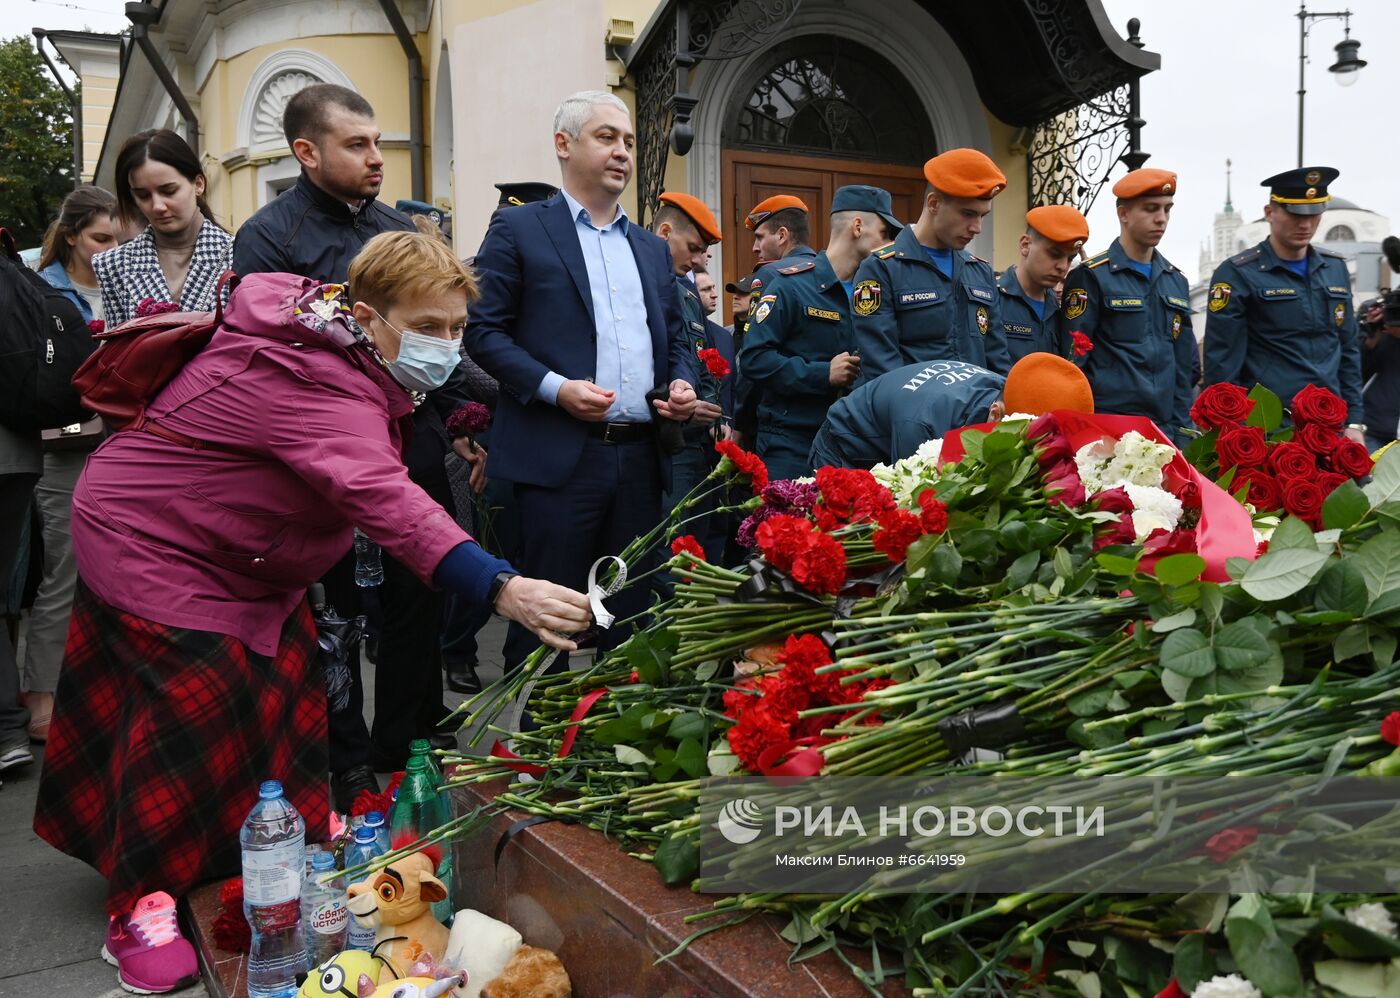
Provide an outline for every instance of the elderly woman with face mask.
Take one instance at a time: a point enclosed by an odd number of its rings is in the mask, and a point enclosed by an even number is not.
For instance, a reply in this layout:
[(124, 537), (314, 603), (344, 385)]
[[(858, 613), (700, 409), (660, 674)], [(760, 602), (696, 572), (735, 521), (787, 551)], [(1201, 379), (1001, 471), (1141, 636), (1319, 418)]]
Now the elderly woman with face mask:
[(286, 274), (252, 274), (240, 282), (210, 343), (174, 377), (147, 409), (145, 425), (113, 434), (91, 457), (75, 493), (72, 524), (80, 578), (34, 822), (40, 836), (109, 877), (107, 948), (124, 984), (147, 992), (170, 990), (198, 973), (194, 955), (174, 921), (172, 896), (239, 867), (238, 829), (261, 780), (279, 778), (317, 841), (328, 834), (326, 702), (306, 590), (348, 548), (353, 524), (429, 584), (484, 602), (562, 650), (590, 621), (588, 601), (580, 592), (515, 574), (508, 564), (486, 553), (407, 474), (402, 458), (415, 404), (451, 372), (476, 281), (444, 245), (417, 233), (397, 232), (372, 238), (351, 265), (348, 289)]

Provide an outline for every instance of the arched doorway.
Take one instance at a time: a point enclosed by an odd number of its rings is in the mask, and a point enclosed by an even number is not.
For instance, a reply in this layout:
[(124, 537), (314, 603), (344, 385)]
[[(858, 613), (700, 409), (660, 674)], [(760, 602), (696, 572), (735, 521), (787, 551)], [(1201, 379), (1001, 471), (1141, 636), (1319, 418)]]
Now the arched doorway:
[(809, 35), (789, 40), (769, 50), (733, 92), (721, 132), (721, 200), (734, 214), (722, 220), (725, 242), (723, 256), (724, 282), (735, 280), (752, 270), (751, 236), (742, 221), (749, 207), (775, 193), (791, 193), (803, 198), (811, 211), (812, 245), (824, 248), (828, 237), (827, 217), (832, 195), (839, 186), (856, 183), (873, 184), (891, 191), (895, 216), (906, 222), (918, 216), (924, 191), (922, 164), (938, 147), (937, 138), (916, 92), (888, 59), (872, 49), (836, 35)]

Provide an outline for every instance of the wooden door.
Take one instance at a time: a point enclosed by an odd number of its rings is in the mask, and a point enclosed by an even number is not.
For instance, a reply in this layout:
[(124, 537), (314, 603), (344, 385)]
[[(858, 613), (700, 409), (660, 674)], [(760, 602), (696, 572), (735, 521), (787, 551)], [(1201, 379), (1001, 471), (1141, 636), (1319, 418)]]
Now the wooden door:
[[(723, 272), (722, 285), (751, 273), (756, 262), (752, 252), (753, 235), (743, 221), (754, 205), (775, 194), (794, 194), (808, 204), (812, 247), (825, 248), (829, 235), (828, 226), (831, 200), (837, 188), (851, 184), (870, 184), (890, 191), (895, 217), (907, 224), (915, 220), (921, 211), (926, 184), (921, 167), (736, 150), (725, 150), (722, 159), (722, 191)], [(729, 295), (720, 296), (727, 321), (733, 321), (729, 313)]]

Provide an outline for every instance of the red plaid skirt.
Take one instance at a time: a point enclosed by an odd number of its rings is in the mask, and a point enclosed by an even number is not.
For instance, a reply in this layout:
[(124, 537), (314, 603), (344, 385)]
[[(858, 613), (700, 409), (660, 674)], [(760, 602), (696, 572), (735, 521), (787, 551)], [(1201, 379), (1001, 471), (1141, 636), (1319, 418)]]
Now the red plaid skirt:
[(163, 889), (178, 898), (200, 883), (237, 874), (240, 868), (239, 831), (264, 779), (281, 779), (288, 797), (304, 817), (312, 841), (326, 838), (329, 809), (326, 699), (313, 619), (305, 602), (286, 622), (275, 657), (259, 656), (231, 636), (158, 624), (105, 605), (79, 580), (43, 767), (34, 822), (35, 832), (58, 849), (91, 865), (109, 879), (108, 913), (126, 914), (144, 894)]

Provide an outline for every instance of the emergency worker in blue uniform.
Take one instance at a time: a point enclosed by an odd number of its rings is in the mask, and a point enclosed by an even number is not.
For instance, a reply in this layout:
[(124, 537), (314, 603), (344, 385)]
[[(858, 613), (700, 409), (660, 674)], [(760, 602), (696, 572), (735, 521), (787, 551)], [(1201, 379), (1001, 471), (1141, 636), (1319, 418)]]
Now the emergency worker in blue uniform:
[(1069, 349), (1059, 322), (1059, 301), (1054, 289), (1063, 282), (1087, 239), (1089, 230), (1087, 221), (1079, 211), (1068, 205), (1034, 207), (1026, 216), (1028, 228), (1019, 240), (1020, 262), (1008, 268), (999, 278), (1001, 322), (1012, 364), (1031, 353), (1044, 352), (1067, 358)]
[(760, 390), (757, 450), (775, 480), (809, 475), (808, 452), (830, 404), (854, 383), (860, 369), (851, 317), (851, 281), (861, 260), (875, 247), (884, 244), (901, 224), (892, 216), (890, 196), (885, 190), (864, 185), (838, 188), (833, 197), (829, 244), (817, 257), (778, 268), (759, 290), (739, 359), (741, 372)]
[(988, 157), (973, 149), (953, 149), (929, 160), (923, 168), (928, 187), (919, 219), (901, 232), (890, 245), (878, 249), (862, 263), (855, 280), (854, 305), (863, 381), (911, 363), (936, 360), (961, 360), (1004, 374), (1010, 367), (999, 310), (995, 275), (990, 264), (964, 249), (981, 230), (993, 198), (1005, 188), (1006, 178)]
[(697, 398), (691, 419), (682, 428), (683, 450), (672, 455), (672, 480), (670, 489), (663, 495), (663, 508), (668, 512), (702, 480), (708, 475), (715, 462), (713, 431), (722, 416), (719, 380), (709, 373), (700, 355), (702, 351), (716, 346), (708, 329), (707, 315), (697, 290), (687, 274), (705, 269), (709, 247), (721, 241), (719, 225), (710, 209), (697, 198), (684, 192), (662, 192), (653, 222), (652, 230), (668, 244), (675, 273), (687, 345), (696, 379), (695, 389)]
[(1061, 305), (1061, 329), (1092, 385), (1098, 412), (1150, 417), (1163, 432), (1181, 444), (1194, 396), (1193, 359), (1198, 348), (1192, 329), (1187, 278), (1156, 249), (1165, 233), (1177, 185), (1176, 174), (1160, 169), (1138, 169), (1127, 174), (1113, 186), (1121, 232), (1106, 252), (1090, 258), (1070, 273)]
[(951, 429), (999, 420), (1008, 412), (1039, 414), (1059, 409), (1093, 412), (1093, 395), (1082, 372), (1068, 360), (1046, 353), (1033, 353), (1017, 362), (1006, 377), (958, 360), (911, 364), (866, 382), (832, 406), (814, 442), (809, 459), (814, 468), (825, 466), (868, 469), (879, 463), (889, 464), (913, 454), (925, 441), (944, 437)]
[(800, 198), (789, 194), (778, 194), (765, 199), (754, 206), (745, 218), (745, 226), (754, 233), (752, 248), (756, 263), (754, 276), (762, 283), (767, 283), (779, 265), (789, 266), (805, 258), (815, 258), (818, 252), (810, 244), (809, 208)]
[(1204, 383), (1232, 382), (1251, 389), (1258, 382), (1280, 397), (1286, 407), (1300, 389), (1312, 383), (1335, 392), (1349, 405), (1347, 436), (1365, 442), (1360, 355), (1361, 336), (1353, 306), (1351, 283), (1345, 258), (1329, 250), (1309, 245), (1331, 198), (1328, 187), (1340, 171), (1326, 167), (1306, 167), (1278, 174), (1262, 182), (1271, 192), (1264, 210), (1270, 231), (1264, 242), (1220, 264), (1212, 278), (1208, 299), (1204, 346)]

